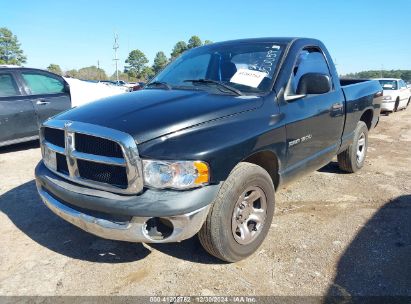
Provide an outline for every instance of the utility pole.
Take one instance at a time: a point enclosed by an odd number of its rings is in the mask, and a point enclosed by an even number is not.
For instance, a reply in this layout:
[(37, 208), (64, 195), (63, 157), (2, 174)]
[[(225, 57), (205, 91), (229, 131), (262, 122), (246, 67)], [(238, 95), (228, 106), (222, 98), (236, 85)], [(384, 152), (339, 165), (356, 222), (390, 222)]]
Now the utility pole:
[(119, 47), (118, 40), (118, 36), (115, 32), (114, 37), (114, 43), (113, 47), (114, 51), (114, 58), (116, 70), (116, 79), (117, 83), (119, 82), (118, 69), (118, 60), (119, 60), (117, 56), (117, 51)]
[(101, 78), (101, 74), (100, 69), (99, 60), (97, 61), (98, 73), (98, 79), (100, 82)]
[(384, 67), (382, 63), (381, 67), (380, 76), (380, 78), (383, 78), (383, 71)]

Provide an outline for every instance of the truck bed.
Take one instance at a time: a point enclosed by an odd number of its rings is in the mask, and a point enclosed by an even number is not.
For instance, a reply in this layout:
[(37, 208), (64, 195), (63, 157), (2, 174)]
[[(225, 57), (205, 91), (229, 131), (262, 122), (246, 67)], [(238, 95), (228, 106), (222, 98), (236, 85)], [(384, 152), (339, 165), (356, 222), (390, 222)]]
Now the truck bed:
[[(341, 88), (346, 100), (345, 115), (345, 126), (342, 138), (342, 149), (346, 148), (347, 139), (352, 138), (357, 122), (361, 119), (361, 115), (371, 115), (372, 119), (372, 123), (368, 127), (369, 129), (375, 126), (378, 120), (380, 107), (382, 100), (382, 89), (380, 84), (377, 80), (355, 79), (340, 79)], [(369, 110), (364, 113), (364, 109), (366, 109), (369, 108)]]
[(346, 79), (342, 78), (344, 79), (340, 79), (340, 84), (342, 87), (350, 85), (357, 84), (369, 81), (371, 80), (365, 79), (356, 79), (344, 78)]

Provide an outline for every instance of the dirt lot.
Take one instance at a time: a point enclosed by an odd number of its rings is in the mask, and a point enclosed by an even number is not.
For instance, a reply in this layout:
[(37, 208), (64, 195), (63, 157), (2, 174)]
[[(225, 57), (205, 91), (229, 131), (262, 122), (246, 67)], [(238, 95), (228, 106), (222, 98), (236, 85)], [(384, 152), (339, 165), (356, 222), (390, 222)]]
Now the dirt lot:
[(40, 152), (35, 143), (0, 149), (0, 295), (267, 295), (407, 295), (411, 294), (411, 109), (390, 115), (381, 117), (380, 125), (370, 134), (370, 145), (365, 168), (356, 174), (343, 174), (334, 162), (277, 192), (275, 217), (267, 239), (255, 255), (236, 264), (225, 264), (207, 255), (195, 237), (179, 244), (150, 245), (111, 241), (92, 236), (63, 221), (49, 211), (41, 202), (36, 192), (32, 171), (40, 158)]

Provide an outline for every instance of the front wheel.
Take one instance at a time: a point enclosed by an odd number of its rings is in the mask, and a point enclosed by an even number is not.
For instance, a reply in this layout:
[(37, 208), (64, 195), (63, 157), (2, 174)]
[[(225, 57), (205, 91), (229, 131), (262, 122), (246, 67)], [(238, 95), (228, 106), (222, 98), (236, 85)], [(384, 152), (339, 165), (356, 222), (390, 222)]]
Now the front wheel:
[(235, 262), (243, 259), (254, 253), (262, 243), (266, 236), (271, 225), (274, 209), (274, 187), (270, 176), (266, 170), (259, 166), (246, 162), (242, 162), (237, 165), (223, 184), (216, 198), (204, 224), (198, 234), (201, 243), (205, 250), (215, 257), (228, 262)]
[(353, 142), (346, 150), (337, 155), (339, 166), (341, 170), (351, 173), (355, 172), (362, 168), (365, 162), (366, 155), (368, 146), (368, 130), (367, 126), (363, 121), (359, 121), (355, 130)]

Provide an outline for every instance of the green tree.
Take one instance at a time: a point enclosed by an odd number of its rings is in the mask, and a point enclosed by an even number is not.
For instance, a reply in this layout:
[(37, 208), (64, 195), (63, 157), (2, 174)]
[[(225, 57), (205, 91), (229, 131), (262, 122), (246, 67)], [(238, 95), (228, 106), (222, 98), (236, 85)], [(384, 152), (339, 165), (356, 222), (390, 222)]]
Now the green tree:
[(168, 60), (164, 52), (160, 51), (158, 51), (154, 59), (154, 63), (152, 67), (153, 72), (156, 74), (160, 71), (167, 65), (168, 61)]
[(126, 64), (128, 64), (125, 68), (125, 72), (131, 77), (140, 78), (143, 70), (146, 66), (147, 63), (149, 62), (147, 58), (143, 52), (137, 49), (130, 52), (128, 57), (125, 61)]
[(90, 80), (103, 80), (107, 79), (107, 76), (104, 70), (93, 65), (93, 66), (86, 67), (79, 69), (77, 74), (77, 78), (81, 79)]
[(70, 70), (69, 70), (64, 73), (65, 75), (65, 76), (74, 78), (78, 78), (78, 71), (76, 69), (72, 69)]
[(400, 78), (410, 83), (411, 79), (411, 70), (369, 70), (367, 71), (362, 71), (354, 73), (350, 73), (342, 76), (344, 78), (360, 78), (364, 79), (381, 78), (381, 77), (388, 78)]
[(63, 73), (59, 65), (57, 64), (50, 64), (47, 68), (47, 70), (51, 72), (59, 75), (63, 75)]
[(145, 66), (140, 74), (138, 78), (140, 80), (147, 81), (151, 79), (155, 74), (155, 73), (151, 67)]
[[(120, 72), (118, 74), (119, 80), (122, 80), (126, 82), (132, 81), (136, 81), (136, 78), (132, 78), (126, 73), (118, 71)], [(117, 80), (117, 76), (115, 71), (110, 77), (110, 80), (112, 80), (116, 81)]]
[(0, 64), (5, 64), (20, 65), (26, 62), (26, 57), (21, 49), (21, 45), (18, 41), (17, 37), (8, 29), (3, 26), (0, 30)]
[(187, 47), (189, 49), (190, 49), (201, 46), (202, 45), (202, 41), (201, 40), (198, 36), (195, 35), (191, 37), (188, 42)]
[(188, 49), (187, 45), (184, 41), (180, 41), (176, 43), (172, 50), (171, 55), (171, 60), (173, 60), (178, 57), (185, 51)]
[(210, 40), (205, 40), (204, 43), (204, 45), (212, 44), (213, 42)]

